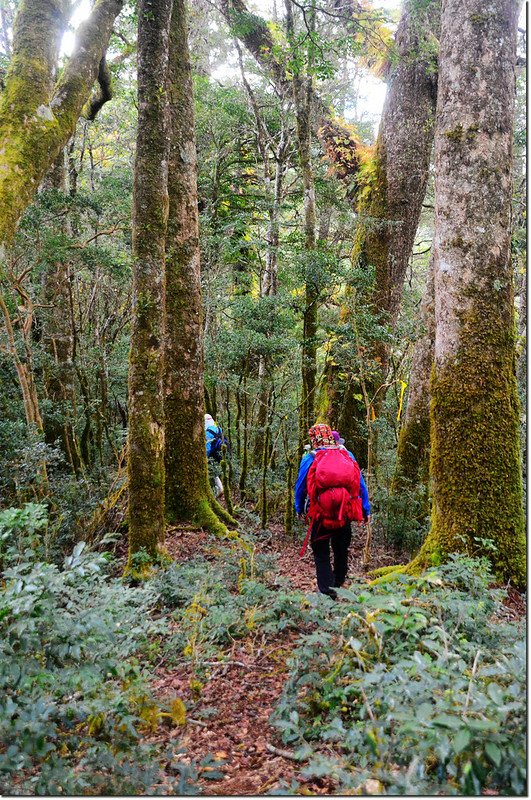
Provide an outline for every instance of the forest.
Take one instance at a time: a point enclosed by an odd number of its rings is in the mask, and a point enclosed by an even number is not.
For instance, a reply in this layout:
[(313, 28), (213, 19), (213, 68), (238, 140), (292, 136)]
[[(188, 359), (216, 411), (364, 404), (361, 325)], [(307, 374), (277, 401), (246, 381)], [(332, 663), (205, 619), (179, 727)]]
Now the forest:
[(517, 0), (0, 0), (0, 794), (9, 796), (276, 795), (526, 796), (526, 108), (526, 7)]

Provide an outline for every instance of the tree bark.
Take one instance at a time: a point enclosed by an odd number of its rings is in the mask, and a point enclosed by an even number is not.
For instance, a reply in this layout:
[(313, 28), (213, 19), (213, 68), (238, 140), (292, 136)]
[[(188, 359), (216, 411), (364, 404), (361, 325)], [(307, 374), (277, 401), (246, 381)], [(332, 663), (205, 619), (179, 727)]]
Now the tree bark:
[(234, 521), (213, 499), (208, 482), (204, 425), (203, 340), (200, 274), (195, 135), (192, 80), (188, 49), (185, 4), (184, 0), (174, 0), (171, 25), (168, 88), (170, 105), (171, 139), (169, 158), (169, 212), (166, 253), (165, 409), (166, 467), (166, 514), (170, 521), (191, 521), (219, 533), (226, 530), (217, 517), (221, 516), (227, 521)]
[(164, 510), (164, 427), (163, 358), (165, 279), (165, 246), (168, 215), (168, 173), (169, 125), (166, 86), (169, 56), (169, 33), (173, 0), (141, 0), (139, 10), (138, 44), (138, 125), (135, 166), (133, 202), (133, 316), (129, 373), (129, 426), (128, 449), (129, 511), (129, 547), (130, 557), (143, 547), (153, 559), (164, 538), (165, 517)]
[[(435, 342), (431, 414), (433, 511), (432, 528), (415, 562), (415, 567), (437, 562), (453, 551), (488, 555), (499, 578), (524, 586), (526, 560), (518, 422), (518, 402), (515, 375), (515, 327), (510, 252), (512, 139), (514, 115), (516, 38), (520, 2), (516, 0), (493, 0), (487, 9), (481, 0), (443, 0), (436, 147), (436, 200), (433, 250), (435, 290)], [(486, 540), (491, 540), (494, 549), (485, 549)]]
[(22, 0), (15, 22), (13, 53), (6, 78), (4, 91), (0, 94), (0, 253), (12, 240), (21, 217), (49, 168), (74, 131), (76, 123), (97, 76), (100, 62), (107, 45), (114, 21), (123, 6), (123, 0), (97, 0), (89, 18), (81, 24), (77, 33), (77, 46), (51, 91), (50, 87), (56, 67), (56, 55), (61, 34), (66, 25), (70, 4), (65, 0)]

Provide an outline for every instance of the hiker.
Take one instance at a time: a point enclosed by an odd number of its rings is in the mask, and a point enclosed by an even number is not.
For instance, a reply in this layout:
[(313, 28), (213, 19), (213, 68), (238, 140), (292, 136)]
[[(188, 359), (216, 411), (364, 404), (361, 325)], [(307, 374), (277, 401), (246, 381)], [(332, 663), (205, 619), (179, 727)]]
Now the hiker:
[[(295, 509), (300, 519), (304, 517), (307, 505), (308, 532), (300, 554), (304, 555), (309, 539), (313, 550), (319, 592), (336, 599), (335, 589), (340, 587), (347, 577), (348, 565), (348, 550), (351, 540), (351, 521), (369, 521), (371, 509), (366, 484), (353, 454), (344, 447), (344, 440), (326, 424), (317, 424), (308, 430), (312, 448), (301, 460), (295, 491)], [(330, 561), (330, 543), (334, 556), (334, 568), (332, 569)]]
[[(204, 417), (206, 444), (206, 453), (207, 457), (216, 463), (220, 463), (222, 459), (222, 447), (224, 444), (228, 446), (228, 440), (224, 437), (222, 429), (215, 421), (211, 415), (206, 413)], [(220, 497), (223, 493), (223, 485), (220, 478), (217, 474), (214, 479), (215, 487), (215, 498)]]

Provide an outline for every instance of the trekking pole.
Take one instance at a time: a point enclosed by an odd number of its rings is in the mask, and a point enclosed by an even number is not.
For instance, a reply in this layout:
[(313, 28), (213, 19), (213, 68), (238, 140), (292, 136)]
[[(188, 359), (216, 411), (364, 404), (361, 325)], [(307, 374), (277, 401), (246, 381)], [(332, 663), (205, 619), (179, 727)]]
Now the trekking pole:
[(366, 523), (367, 527), (367, 531), (366, 540), (363, 553), (363, 558), (362, 565), (365, 572), (368, 568), (370, 557), (370, 551), (372, 539), (372, 525), (370, 519)]

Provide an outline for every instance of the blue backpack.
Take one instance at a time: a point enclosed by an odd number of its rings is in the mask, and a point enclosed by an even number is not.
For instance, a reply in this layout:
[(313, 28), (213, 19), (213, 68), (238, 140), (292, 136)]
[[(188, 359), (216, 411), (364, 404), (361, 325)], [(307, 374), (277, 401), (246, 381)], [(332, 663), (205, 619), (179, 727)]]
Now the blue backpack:
[(210, 438), (207, 437), (206, 450), (207, 448), (207, 457), (211, 458), (218, 463), (222, 460), (222, 448), (224, 444), (228, 446), (228, 439), (223, 435), (222, 428), (219, 426), (214, 427), (210, 426), (205, 431), (206, 434), (211, 434)]

